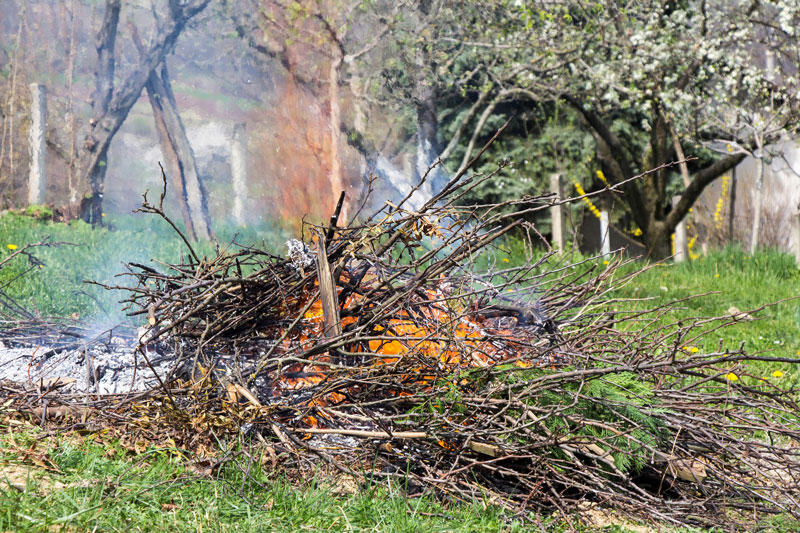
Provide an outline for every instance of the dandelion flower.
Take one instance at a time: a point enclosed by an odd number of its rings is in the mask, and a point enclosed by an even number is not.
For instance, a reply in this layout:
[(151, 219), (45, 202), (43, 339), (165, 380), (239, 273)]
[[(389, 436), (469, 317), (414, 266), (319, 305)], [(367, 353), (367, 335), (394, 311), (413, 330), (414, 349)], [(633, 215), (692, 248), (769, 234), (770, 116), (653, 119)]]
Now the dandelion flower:
[(776, 378), (780, 378), (784, 375), (782, 371), (780, 370), (776, 370), (772, 372), (772, 376)]
[(734, 382), (739, 380), (739, 378), (736, 374), (731, 372), (731, 373), (726, 374), (726, 376), (725, 376), (728, 381)]
[(507, 262), (506, 263), (510, 262), (510, 259), (508, 258), (503, 258), (503, 262)]
[(8, 244), (7, 247), (10, 250), (15, 250), (19, 247), (17, 245), (13, 244)]
[(608, 260), (604, 260), (603, 263), (604, 265), (608, 265), (609, 263), (609, 261)]

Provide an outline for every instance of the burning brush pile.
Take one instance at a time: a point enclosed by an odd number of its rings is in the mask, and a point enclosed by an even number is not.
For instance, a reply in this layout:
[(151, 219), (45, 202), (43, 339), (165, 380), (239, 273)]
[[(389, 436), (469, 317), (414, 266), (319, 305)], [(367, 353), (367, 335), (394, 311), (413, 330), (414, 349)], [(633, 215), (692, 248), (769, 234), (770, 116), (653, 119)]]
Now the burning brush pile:
[[(462, 206), (458, 200), (487, 177), (456, 178), (438, 195), (417, 209), (387, 203), (381, 210), (345, 227), (337, 227), (338, 211), (327, 225), (306, 227), (306, 242), (290, 241), (288, 258), (234, 244), (210, 258), (200, 256), (189, 246), (186, 261), (158, 269), (132, 264), (128, 273), (135, 281), (127, 290), (131, 314), (146, 318), (150, 326), (142, 336), (142, 354), (168, 349), (175, 354), (175, 381), (162, 380), (164, 389), (203, 385), (227, 416), (236, 418), (239, 432), (267, 441), (289, 467), (310, 457), (356, 479), (398, 477), (412, 493), (427, 491), (456, 500), (488, 499), (528, 517), (530, 512), (561, 512), (568, 521), (572, 511), (593, 503), (667, 523), (705, 525), (776, 512), (800, 513), (800, 454), (796, 395), (768, 385), (753, 387), (725, 379), (729, 371), (745, 377), (748, 360), (759, 359), (740, 350), (689, 353), (682, 348), (700, 335), (725, 324), (724, 318), (663, 326), (668, 309), (630, 310), (641, 303), (613, 300), (613, 290), (637, 274), (619, 258), (602, 267), (596, 259), (570, 263), (564, 255), (550, 254), (526, 216), (553, 203), (552, 197), (525, 198), (500, 205)], [(511, 231), (526, 237), (530, 257), (521, 265), (509, 262), (500, 244)], [(186, 409), (195, 396), (171, 393), (172, 409)], [(164, 215), (160, 207), (145, 202), (143, 210)]]

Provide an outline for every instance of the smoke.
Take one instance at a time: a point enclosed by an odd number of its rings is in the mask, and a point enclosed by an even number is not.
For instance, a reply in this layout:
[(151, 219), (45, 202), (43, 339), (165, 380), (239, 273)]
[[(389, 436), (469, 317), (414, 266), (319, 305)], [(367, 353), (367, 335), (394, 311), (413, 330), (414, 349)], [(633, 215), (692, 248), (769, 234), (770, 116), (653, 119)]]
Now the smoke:
[[(229, 223), (234, 202), (230, 159), (233, 128), (245, 122), (248, 134), (248, 197), (245, 203), (245, 221), (249, 224), (278, 219), (283, 227), (297, 229), (303, 217), (319, 222), (330, 216), (342, 188), (346, 193), (345, 214), (357, 212), (368, 190), (372, 190), (372, 207), (402, 198), (415, 184), (418, 163), (412, 160), (417, 149), (408, 140), (414, 134), (396, 126), (404, 121), (364, 106), (363, 87), (352, 90), (343, 74), (341, 91), (330, 91), (333, 78), (329, 79), (331, 59), (311, 45), (294, 46), (288, 66), (314, 78), (313, 83), (298, 84), (285, 63), (264, 57), (237, 34), (224, 8), (214, 3), (179, 36), (176, 48), (167, 59), (177, 106), (195, 154), (201, 178), (209, 192), (209, 205), (214, 225)], [(74, 152), (81, 149), (90, 119), (96, 57), (95, 38), (103, 17), (104, 3), (85, 0), (14, 0), (0, 5), (0, 132), (0, 207), (23, 207), (28, 172), (27, 135), (30, 122), (29, 83), (42, 83), (48, 88), (47, 155), (47, 204), (65, 206), (86, 181), (74, 167)], [(144, 90), (111, 144), (105, 184), (104, 211), (113, 214), (127, 214), (139, 204), (143, 191), (160, 189), (159, 162), (164, 160), (149, 103)], [(155, 31), (154, 12), (164, 16), (166, 1), (156, 1), (152, 11), (149, 3), (123, 2), (116, 49), (116, 77), (118, 85), (137, 64), (139, 57), (130, 30), (135, 26), (146, 44)], [(357, 125), (356, 130), (368, 130), (379, 146), (358, 151), (336, 121), (337, 116), (342, 124)], [(174, 193), (167, 197), (168, 212), (178, 221), (181, 213)], [(428, 187), (412, 199), (411, 208), (431, 196)], [(398, 118), (408, 110), (395, 109)], [(375, 178), (368, 188), (369, 174)]]
[(331, 178), (334, 157), (338, 157), (349, 210), (353, 208), (362, 193), (361, 174), (361, 156), (339, 138), (336, 147), (331, 145), (329, 114), (326, 104), (288, 79), (276, 91), (277, 106), (252, 112), (248, 118), (249, 129), (255, 133), (251, 143), (251, 159), (250, 172), (257, 176), (269, 176), (273, 178), (254, 182), (256, 196), (265, 210), (275, 214), (286, 224), (296, 228), (304, 216), (314, 221), (323, 221), (332, 214), (341, 191), (335, 190)]

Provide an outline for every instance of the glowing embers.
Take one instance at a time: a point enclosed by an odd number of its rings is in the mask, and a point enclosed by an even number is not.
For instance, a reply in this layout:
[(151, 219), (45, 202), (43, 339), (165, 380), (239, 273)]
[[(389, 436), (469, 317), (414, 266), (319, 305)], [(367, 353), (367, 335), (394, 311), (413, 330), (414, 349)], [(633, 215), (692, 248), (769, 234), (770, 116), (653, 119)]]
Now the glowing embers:
[[(518, 327), (515, 319), (504, 322), (502, 328), (438, 290), (429, 289), (413, 291), (413, 296), (393, 306), (381, 316), (376, 299), (368, 300), (363, 295), (376, 288), (378, 277), (364, 275), (357, 290), (345, 291), (349, 277), (337, 289), (342, 317), (343, 335), (332, 341), (322, 336), (323, 308), (315, 292), (307, 292), (288, 306), (298, 310), (287, 314), (301, 317), (291, 332), (274, 332), (284, 339), (275, 355), (295, 360), (269, 373), (269, 379), (273, 384), (272, 397), (284, 405), (291, 405), (296, 417), (312, 427), (325, 424), (325, 417), (318, 409), (357, 402), (365, 394), (373, 401), (430, 393), (441, 387), (470, 387), (463, 372), (503, 364), (524, 368), (564, 365), (567, 361), (563, 355), (555, 353), (554, 338), (540, 330)], [(291, 354), (304, 354), (300, 362)]]

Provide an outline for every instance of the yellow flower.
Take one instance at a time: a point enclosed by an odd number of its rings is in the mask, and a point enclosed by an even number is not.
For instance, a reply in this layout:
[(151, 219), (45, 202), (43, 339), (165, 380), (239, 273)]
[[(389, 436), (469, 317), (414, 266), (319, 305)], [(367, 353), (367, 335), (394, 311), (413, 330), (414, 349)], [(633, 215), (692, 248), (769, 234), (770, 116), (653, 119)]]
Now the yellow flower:
[(776, 378), (780, 378), (784, 375), (782, 371), (778, 370), (776, 370), (772, 372), (772, 376)]
[(107, 215), (105, 213), (101, 213), (101, 217), (105, 217)]
[(511, 261), (510, 260), (509, 258), (503, 258), (502, 260), (507, 263)]
[(17, 245), (13, 244), (8, 244), (7, 246), (9, 250), (15, 250), (19, 247)]
[(641, 236), (643, 232), (642, 231), (640, 228), (636, 228), (633, 233), (634, 236)]
[(602, 170), (597, 170), (596, 173), (597, 177), (605, 184), (608, 185), (607, 179), (606, 179)]
[(603, 263), (604, 265), (608, 265), (609, 263), (609, 261), (608, 260), (604, 260)]
[(689, 353), (694, 354), (699, 352), (699, 348), (698, 348), (694, 346), (686, 346), (682, 348), (684, 349), (683, 350)]
[(716, 273), (714, 277), (717, 278), (719, 278), (719, 273)]
[(726, 379), (732, 382), (739, 380), (739, 378), (736, 374), (731, 372), (726, 375)]

